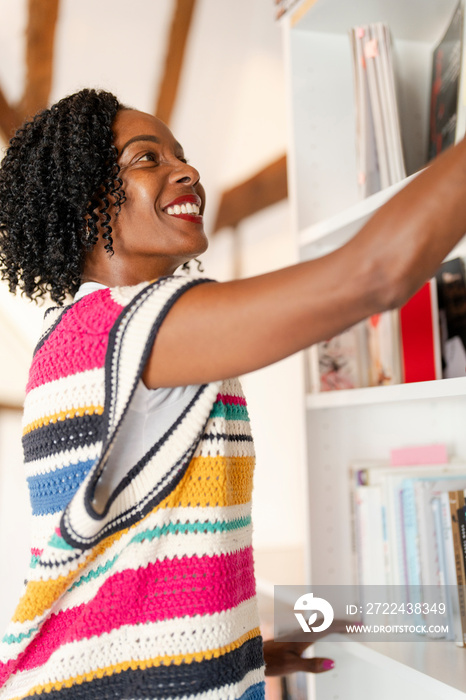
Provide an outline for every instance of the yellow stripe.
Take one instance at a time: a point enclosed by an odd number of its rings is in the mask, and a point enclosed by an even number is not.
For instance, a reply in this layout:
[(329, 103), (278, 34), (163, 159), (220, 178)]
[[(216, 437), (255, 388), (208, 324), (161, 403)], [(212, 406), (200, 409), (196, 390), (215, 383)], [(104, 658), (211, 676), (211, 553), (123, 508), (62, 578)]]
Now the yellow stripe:
[(59, 412), (42, 417), (26, 425), (23, 431), (23, 436), (34, 430), (45, 426), (51, 423), (55, 423), (59, 421), (63, 421), (67, 419), (71, 419), (77, 416), (81, 417), (85, 415), (92, 415), (94, 414), (103, 415), (104, 407), (100, 405), (91, 405), (87, 406), (75, 408)]
[(159, 508), (193, 507), (220, 507), (247, 503), (251, 500), (252, 490), (252, 480), (255, 461), (254, 457), (228, 457), (217, 456), (213, 457), (196, 457), (192, 459), (185, 475), (173, 492), (162, 501)]
[[(101, 678), (125, 671), (130, 669), (137, 670), (141, 670), (152, 667), (187, 664), (194, 662), (200, 662), (214, 658), (218, 658), (240, 647), (247, 641), (256, 637), (260, 636), (260, 628), (256, 628), (246, 633), (230, 644), (215, 649), (186, 654), (180, 654), (169, 656), (159, 656), (148, 659), (136, 661), (129, 661), (96, 669), (88, 673), (75, 676), (62, 681), (51, 682), (44, 685), (39, 685), (32, 688), (28, 691), (27, 695), (20, 696), (25, 697), (33, 695), (37, 693), (54, 691), (72, 687), (73, 685), (91, 681), (97, 678)], [(13, 700), (20, 700), (19, 696)]]

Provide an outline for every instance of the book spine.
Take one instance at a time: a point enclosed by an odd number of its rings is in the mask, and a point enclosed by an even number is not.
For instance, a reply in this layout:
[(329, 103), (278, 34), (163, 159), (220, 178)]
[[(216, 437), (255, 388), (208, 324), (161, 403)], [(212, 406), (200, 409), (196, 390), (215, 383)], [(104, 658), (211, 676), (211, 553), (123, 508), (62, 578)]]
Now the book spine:
[(458, 520), (458, 510), (464, 507), (465, 500), (463, 490), (449, 492), (450, 510), (452, 525), (453, 542), (455, 557), (456, 577), (458, 589), (458, 597), (462, 631), (462, 636), (463, 646), (466, 642), (466, 614), (465, 583), (465, 573), (463, 551)]
[(452, 523), (450, 512), (449, 492), (443, 492), (440, 497), (440, 507), (441, 525), (443, 540), (445, 559), (445, 580), (447, 588), (447, 598), (449, 609), (449, 616), (451, 620), (455, 641), (460, 646), (464, 646), (461, 621), (456, 574), (455, 555), (453, 544)]

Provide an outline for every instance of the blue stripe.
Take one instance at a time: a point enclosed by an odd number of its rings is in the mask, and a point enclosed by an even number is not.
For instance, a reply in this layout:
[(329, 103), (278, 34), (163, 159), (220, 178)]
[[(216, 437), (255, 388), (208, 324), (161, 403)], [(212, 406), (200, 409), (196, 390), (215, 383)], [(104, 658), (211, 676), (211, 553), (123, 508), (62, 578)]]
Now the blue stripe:
[(265, 682), (263, 681), (249, 687), (240, 697), (239, 700), (263, 700), (265, 697)]
[(69, 502), (90, 470), (95, 461), (94, 459), (89, 459), (61, 468), (52, 471), (45, 474), (38, 474), (27, 478), (30, 493), (30, 497), (33, 515), (43, 515), (50, 514), (62, 511)]

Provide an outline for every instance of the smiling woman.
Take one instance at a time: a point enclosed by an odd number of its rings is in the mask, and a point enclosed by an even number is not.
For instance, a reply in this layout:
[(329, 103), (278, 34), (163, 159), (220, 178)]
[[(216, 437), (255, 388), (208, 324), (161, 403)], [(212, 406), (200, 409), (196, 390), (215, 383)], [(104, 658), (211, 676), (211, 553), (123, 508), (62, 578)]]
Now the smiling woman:
[[(254, 452), (245, 397), (236, 376), (267, 365), (338, 332), (365, 317), (402, 303), (429, 277), (466, 230), (466, 143), (447, 151), (378, 213), (349, 243), (328, 256), (254, 278), (222, 283), (175, 273), (207, 248), (203, 219), (205, 197), (198, 171), (186, 162), (182, 148), (165, 125), (155, 117), (124, 107), (110, 93), (82, 90), (41, 113), (16, 132), (0, 169), (0, 263), (12, 293), (18, 288), (31, 298), (49, 293), (58, 305), (49, 310), (31, 365), (24, 410), (23, 451), (34, 519), (30, 567), (18, 606), (0, 648), (0, 699), (42, 695), (67, 698), (264, 698), (264, 676), (302, 669), (319, 672), (332, 668), (331, 659), (300, 659), (302, 647), (261, 642), (256, 602), (251, 537), (251, 499)], [(72, 303), (62, 305), (67, 294), (75, 295)]]
[[(177, 268), (204, 252), (207, 247), (207, 239), (204, 232), (202, 212), (204, 208), (205, 195), (198, 171), (187, 163), (181, 146), (175, 139), (166, 125), (151, 115), (128, 109), (120, 109), (113, 124), (114, 142), (118, 152), (118, 163), (126, 201), (113, 225), (113, 237), (119, 242), (113, 249), (114, 255), (108, 256), (104, 245), (97, 243), (85, 258), (83, 270), (83, 281), (94, 280), (111, 287), (119, 285), (130, 285), (173, 274)], [(196, 206), (196, 214), (191, 210)]]

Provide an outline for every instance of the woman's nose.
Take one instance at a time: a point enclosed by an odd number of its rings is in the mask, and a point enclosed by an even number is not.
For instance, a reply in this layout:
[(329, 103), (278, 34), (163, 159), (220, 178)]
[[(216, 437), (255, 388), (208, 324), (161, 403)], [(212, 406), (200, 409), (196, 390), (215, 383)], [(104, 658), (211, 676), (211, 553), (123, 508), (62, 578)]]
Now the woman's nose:
[(172, 176), (177, 183), (186, 184), (196, 185), (200, 179), (200, 175), (197, 169), (187, 163), (184, 163), (180, 161), (180, 165), (173, 171)]

